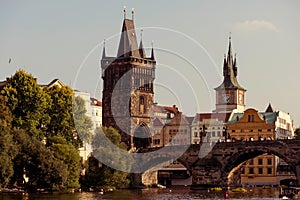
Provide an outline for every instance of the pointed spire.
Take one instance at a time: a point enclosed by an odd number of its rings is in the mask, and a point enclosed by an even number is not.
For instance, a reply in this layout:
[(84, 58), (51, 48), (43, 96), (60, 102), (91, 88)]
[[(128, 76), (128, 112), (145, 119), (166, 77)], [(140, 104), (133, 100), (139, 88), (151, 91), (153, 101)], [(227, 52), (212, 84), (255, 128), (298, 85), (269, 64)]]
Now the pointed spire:
[(232, 49), (231, 44), (231, 31), (229, 34), (229, 46), (228, 50), (227, 61), (228, 65), (231, 65), (232, 67), (233, 63)]
[(103, 46), (102, 57), (102, 59), (106, 57), (106, 53), (105, 46), (106, 42), (104, 38)]
[(151, 59), (154, 60), (155, 60), (154, 52), (153, 43), (154, 43), (153, 40), (151, 45), (152, 45), (151, 55)]
[(231, 34), (231, 32), (229, 36), (228, 54), (226, 55), (224, 55), (223, 72), (224, 79), (223, 82), (218, 88), (237, 88), (245, 90), (239, 85), (236, 75), (237, 77), (237, 65), (236, 54), (234, 59), (232, 53)]
[(225, 77), (227, 73), (228, 69), (227, 71), (227, 63), (226, 58), (226, 54), (224, 54), (223, 68), (223, 76)]
[(274, 108), (272, 106), (270, 102), (265, 112), (275, 112)]
[(235, 52), (235, 55), (233, 65), (233, 69), (235, 77), (237, 77), (237, 61), (236, 57), (237, 57)]
[(133, 20), (129, 19), (124, 19), (123, 22), (122, 30), (121, 35), (117, 56), (120, 57), (127, 57), (129, 56), (129, 52), (132, 51), (132, 56), (139, 58), (140, 56), (138, 49), (138, 45), (136, 36), (134, 24)]
[(139, 51), (141, 58), (145, 58), (146, 56), (143, 45), (142, 38), (143, 29), (142, 28), (140, 35), (141, 33), (141, 38), (139, 47)]

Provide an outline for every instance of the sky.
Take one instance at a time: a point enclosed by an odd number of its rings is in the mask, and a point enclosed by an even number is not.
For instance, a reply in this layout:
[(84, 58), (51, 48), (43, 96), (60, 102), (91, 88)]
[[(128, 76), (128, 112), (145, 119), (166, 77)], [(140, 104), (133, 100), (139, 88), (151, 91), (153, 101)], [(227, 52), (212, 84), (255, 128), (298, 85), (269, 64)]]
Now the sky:
[(2, 0), (0, 8), (0, 80), (4, 80), (12, 75), (19, 69), (24, 69), (37, 78), (40, 84), (50, 83), (55, 77), (75, 89), (91, 93), (91, 97), (102, 98), (102, 87), (101, 72), (99, 63), (102, 53), (104, 38), (106, 42), (106, 51), (109, 56), (116, 56), (122, 23), (124, 17), (123, 6), (126, 5), (126, 17), (131, 19), (131, 8), (134, 8), (134, 18), (137, 37), (141, 39), (141, 29), (143, 41), (148, 56), (153, 42), (157, 64), (155, 84), (155, 101), (162, 105), (171, 105), (175, 104), (187, 115), (191, 116), (198, 112), (210, 112), (215, 109), (215, 93), (214, 88), (220, 85), (222, 81), (223, 54), (227, 52), (229, 35), (231, 32), (233, 52), (237, 54), (239, 84), (246, 88), (246, 108), (254, 108), (260, 111), (264, 111), (270, 102), (276, 109), (290, 113), (296, 126), (300, 126), (300, 98), (299, 91), (300, 45), (299, 37), (300, 33), (300, 15), (299, 11), (300, 1), (259, 0), (247, 1), (232, 0), (224, 1), (211, 0), (187, 1), (174, 0), (170, 1), (160, 1), (156, 0), (148, 1), (101, 1), (97, 0), (83, 1), (76, 0), (68, 1), (47, 1), (29, 0), (25, 1), (9, 0)]

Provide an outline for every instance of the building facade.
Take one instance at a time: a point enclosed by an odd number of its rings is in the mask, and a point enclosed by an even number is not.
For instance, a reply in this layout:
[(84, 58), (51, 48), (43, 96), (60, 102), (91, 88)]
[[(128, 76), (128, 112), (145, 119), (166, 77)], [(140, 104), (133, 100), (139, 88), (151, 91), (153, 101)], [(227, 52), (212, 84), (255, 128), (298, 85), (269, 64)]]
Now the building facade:
[[(227, 131), (232, 141), (239, 140), (246, 142), (250, 142), (264, 140), (269, 140), (284, 139), (291, 138), (293, 134), (293, 130), (289, 128), (290, 129), (283, 129), (283, 127), (292, 127), (286, 124), (291, 123), (290, 119), (290, 115), (288, 118), (282, 111), (277, 111), (277, 112), (270, 108), (270, 104), (266, 111), (267, 112), (259, 112), (254, 109), (248, 109), (242, 113), (237, 113), (233, 114), (231, 119), (227, 125)], [(241, 180), (243, 184), (256, 185), (275, 185), (279, 184), (280, 180), (286, 178), (291, 175), (290, 173), (285, 176), (280, 175), (281, 173), (279, 169), (284, 167), (279, 167), (280, 165), (285, 166), (284, 162), (274, 155), (270, 153), (261, 155), (253, 159), (247, 161), (242, 168)], [(277, 134), (278, 130), (286, 134)]]
[(202, 142), (210, 143), (221, 142), (225, 141), (225, 137), (224, 132), (226, 125), (227, 122), (231, 114), (232, 113), (198, 113), (194, 118), (192, 123), (191, 126), (191, 136), (192, 144), (198, 144)]

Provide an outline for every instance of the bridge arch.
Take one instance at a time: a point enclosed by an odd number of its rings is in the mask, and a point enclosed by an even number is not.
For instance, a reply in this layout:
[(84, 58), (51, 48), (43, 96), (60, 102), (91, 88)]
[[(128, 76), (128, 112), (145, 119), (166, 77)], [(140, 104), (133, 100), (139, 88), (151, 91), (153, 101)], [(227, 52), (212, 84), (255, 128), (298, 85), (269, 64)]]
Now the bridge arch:
[(297, 176), (297, 172), (296, 167), (297, 163), (294, 163), (293, 159), (290, 154), (287, 154), (287, 152), (292, 152), (292, 151), (289, 147), (289, 146), (284, 143), (276, 142), (276, 145), (272, 146), (255, 145), (249, 146), (245, 146), (242, 151), (239, 151), (233, 154), (229, 157), (228, 158), (226, 164), (222, 167), (221, 171), (223, 172), (221, 176), (221, 179), (223, 183), (224, 184), (228, 183), (228, 179), (230, 172), (231, 174), (233, 170), (239, 170), (241, 167), (242, 163), (243, 163), (248, 160), (256, 157), (266, 153), (271, 154), (277, 156), (282, 159), (289, 165), (290, 165), (295, 175)]

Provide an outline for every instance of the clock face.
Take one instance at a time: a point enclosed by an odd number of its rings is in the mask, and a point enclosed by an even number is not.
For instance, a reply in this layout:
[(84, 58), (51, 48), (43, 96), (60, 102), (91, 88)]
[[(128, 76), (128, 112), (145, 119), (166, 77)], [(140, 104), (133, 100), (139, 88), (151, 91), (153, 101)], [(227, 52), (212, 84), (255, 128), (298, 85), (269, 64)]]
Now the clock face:
[(230, 101), (230, 94), (224, 94), (223, 97), (223, 102), (225, 103), (229, 103)]

